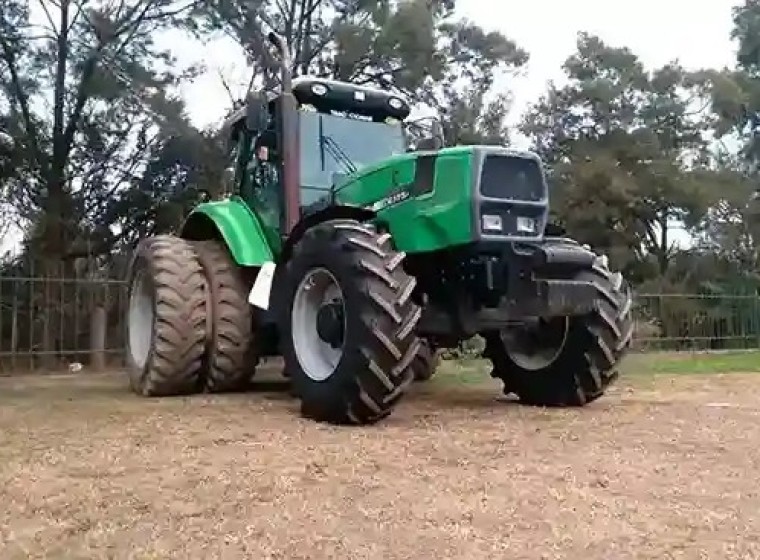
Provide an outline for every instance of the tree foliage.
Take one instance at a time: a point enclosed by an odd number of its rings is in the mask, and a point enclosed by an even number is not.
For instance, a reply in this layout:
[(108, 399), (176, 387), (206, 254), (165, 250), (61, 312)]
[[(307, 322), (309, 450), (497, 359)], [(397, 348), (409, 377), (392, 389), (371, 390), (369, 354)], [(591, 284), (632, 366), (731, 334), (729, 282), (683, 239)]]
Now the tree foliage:
[(561, 87), (551, 86), (545, 97), (532, 108), (526, 117), (522, 128), (551, 167), (557, 217), (574, 234), (587, 243), (607, 250), (616, 262), (634, 274), (666, 273), (671, 259), (678, 250), (672, 239), (674, 224), (696, 225), (708, 209), (713, 176), (706, 138), (712, 119), (705, 102), (706, 83), (700, 74), (690, 73), (675, 62), (648, 72), (630, 49), (608, 46), (596, 36), (580, 34), (576, 51), (563, 65), (569, 83)]
[(175, 59), (169, 52), (156, 47), (155, 36), (163, 30), (182, 26), (196, 4), (193, 0), (127, 0), (120, 2), (83, 2), (76, 0), (42, 0), (32, 3), (21, 0), (5, 0), (0, 7), (0, 98), (7, 109), (3, 119), (18, 145), (13, 158), (14, 172), (5, 178), (4, 187), (27, 234), (28, 241), (45, 261), (55, 262), (76, 257), (107, 224), (99, 223), (101, 211), (109, 197), (138, 175), (160, 128), (173, 128), (181, 133), (186, 127), (180, 103), (166, 92), (182, 77), (174, 71)]
[(199, 34), (221, 31), (234, 38), (245, 50), (252, 67), (250, 83), (273, 89), (277, 83), (277, 65), (266, 39), (267, 31), (274, 30), (285, 38), (293, 54), (293, 71), (296, 76), (306, 74), (396, 89), (446, 116), (448, 141), (502, 143), (505, 135), (504, 119), (509, 109), (507, 92), (494, 92), (493, 87), (495, 77), (515, 71), (527, 62), (528, 54), (501, 33), (487, 31), (468, 21), (454, 19), (454, 0), (407, 0), (402, 2), (382, 0), (217, 0), (203, 7), (200, 12), (203, 24), (198, 27)]

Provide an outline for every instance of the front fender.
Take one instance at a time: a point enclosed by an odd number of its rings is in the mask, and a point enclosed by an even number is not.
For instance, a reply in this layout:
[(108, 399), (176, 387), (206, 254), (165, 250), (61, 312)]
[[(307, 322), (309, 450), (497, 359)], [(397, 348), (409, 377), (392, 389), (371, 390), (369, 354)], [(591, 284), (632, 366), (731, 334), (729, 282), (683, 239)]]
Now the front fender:
[(261, 267), (265, 262), (274, 261), (274, 256), (260, 221), (244, 201), (235, 196), (226, 200), (203, 203), (195, 208), (182, 225), (180, 236), (186, 239), (199, 240), (217, 238), (223, 239), (234, 260), (241, 267)]

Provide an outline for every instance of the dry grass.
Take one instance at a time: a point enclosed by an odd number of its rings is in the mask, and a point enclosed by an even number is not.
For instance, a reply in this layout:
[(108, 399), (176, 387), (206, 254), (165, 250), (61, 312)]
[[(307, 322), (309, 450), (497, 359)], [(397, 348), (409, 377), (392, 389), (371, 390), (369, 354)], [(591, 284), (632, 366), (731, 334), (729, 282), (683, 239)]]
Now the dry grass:
[(361, 559), (430, 558), (493, 559), (760, 558), (759, 478), (760, 474), (760, 376), (739, 374), (704, 376), (630, 376), (602, 400), (582, 410), (546, 411), (497, 400), (498, 392), (474, 363), (464, 375), (445, 371), (434, 383), (416, 387), (390, 419), (377, 427), (341, 429), (301, 420), (295, 402), (281, 392), (155, 400), (140, 399), (128, 393), (124, 377), (109, 374), (0, 379), (0, 558), (132, 558)]

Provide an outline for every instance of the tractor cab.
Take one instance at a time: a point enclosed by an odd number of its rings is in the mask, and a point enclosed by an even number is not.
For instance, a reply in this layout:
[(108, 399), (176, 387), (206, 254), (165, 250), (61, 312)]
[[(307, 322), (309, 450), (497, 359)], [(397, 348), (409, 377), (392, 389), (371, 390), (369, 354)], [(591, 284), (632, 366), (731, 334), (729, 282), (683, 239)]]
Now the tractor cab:
[[(256, 209), (274, 241), (275, 231), (280, 235), (286, 234), (293, 224), (312, 211), (329, 204), (333, 190), (354, 173), (366, 167), (405, 153), (407, 148), (403, 122), (410, 113), (409, 103), (400, 96), (379, 89), (315, 77), (304, 77), (291, 81), (284, 70), (283, 91), (278, 94), (255, 93), (249, 97), (245, 106), (233, 114), (226, 123), (235, 155), (234, 189), (251, 207)], [(298, 215), (287, 217), (287, 210), (297, 198)]]

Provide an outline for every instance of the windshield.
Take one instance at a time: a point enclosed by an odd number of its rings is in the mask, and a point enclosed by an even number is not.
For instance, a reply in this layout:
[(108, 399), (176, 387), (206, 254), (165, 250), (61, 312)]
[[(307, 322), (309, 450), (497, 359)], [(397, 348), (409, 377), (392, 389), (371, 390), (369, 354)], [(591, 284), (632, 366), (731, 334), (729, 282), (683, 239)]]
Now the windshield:
[(302, 204), (307, 205), (313, 203), (342, 176), (348, 175), (367, 166), (406, 151), (405, 142), (401, 125), (381, 123), (346, 118), (312, 112), (300, 112), (301, 169), (302, 195)]

